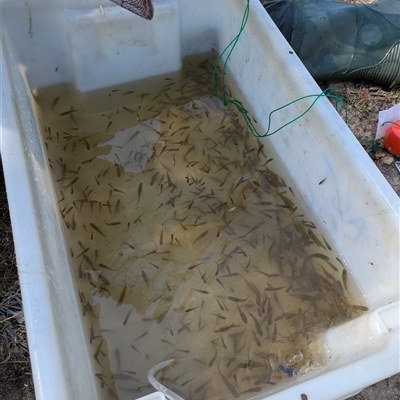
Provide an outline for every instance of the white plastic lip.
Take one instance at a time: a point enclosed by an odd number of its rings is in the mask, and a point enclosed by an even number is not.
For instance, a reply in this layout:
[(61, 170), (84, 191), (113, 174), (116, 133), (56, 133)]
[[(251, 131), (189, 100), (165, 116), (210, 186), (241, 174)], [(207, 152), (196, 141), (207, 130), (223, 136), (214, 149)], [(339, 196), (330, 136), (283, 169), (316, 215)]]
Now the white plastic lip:
[(156, 393), (150, 394), (148, 395), (140, 398), (137, 400), (165, 400), (166, 398), (163, 393), (159, 392), (154, 392)]
[[(33, 189), (35, 182), (31, 179), (34, 172), (30, 168), (24, 153), (29, 144), (22, 140), (12, 99), (19, 99), (11, 89), (4, 60), (11, 54), (2, 47), (1, 60), (1, 93), (2, 97), (1, 112), (1, 152), (10, 206), (28, 335), (37, 399), (72, 399), (70, 382), (65, 379), (65, 368), (59, 333), (59, 321), (51, 308), (42, 305), (51, 303), (51, 289), (44, 265), (43, 244), (38, 225), (40, 215)], [(371, 354), (352, 359), (345, 365), (330, 370), (305, 382), (295, 382), (293, 386), (279, 393), (272, 394), (268, 399), (279, 400), (298, 397), (303, 393), (308, 395), (309, 399), (341, 399), (375, 382), (385, 378), (399, 371), (398, 359), (399, 349), (398, 331), (389, 328), (396, 316), (373, 304), (372, 313), (377, 312), (388, 332), (383, 347)], [(363, 197), (368, 190), (373, 194), (372, 198), (377, 204), (376, 209), (371, 207), (371, 215), (363, 214), (361, 219), (372, 218), (374, 212), (381, 213), (383, 222), (386, 215), (398, 225), (399, 199), (342, 123), (327, 101), (322, 100), (316, 105), (313, 116), (323, 115), (328, 126), (325, 137), (312, 130), (309, 131), (319, 146), (319, 141), (327, 141), (335, 147), (340, 140), (343, 144), (343, 166), (334, 171), (340, 179), (348, 177), (346, 188), (350, 196)], [(255, 61), (255, 54), (244, 54), (244, 58), (262, 73), (277, 72), (272, 62), (278, 62), (284, 75), (276, 80), (283, 84), (287, 82), (294, 97), (301, 93), (317, 92), (317, 87), (293, 54), (289, 56), (290, 48), (277, 33), (276, 29), (257, 0), (251, 0), (251, 18), (247, 27), (251, 39), (264, 41), (271, 36), (276, 55), (275, 60), (270, 54)], [(310, 200), (310, 204), (330, 204), (331, 198), (327, 197), (325, 202), (320, 200), (319, 195), (312, 186), (313, 182), (319, 183), (328, 169), (324, 170), (322, 162), (316, 162), (312, 169), (310, 160), (297, 160), (295, 150), (299, 144), (296, 137), (285, 133), (280, 137), (272, 138), (271, 143), (281, 150), (281, 155), (287, 162), (289, 171), (301, 170), (304, 174), (303, 191)], [(194, 16), (192, 21), (181, 17), (182, 31), (195, 37), (204, 34), (198, 21), (212, 29), (214, 21), (218, 21), (220, 48), (232, 34), (222, 32), (226, 27), (223, 10), (227, 1), (221, 0), (218, 6), (213, 3), (213, 12), (218, 17), (203, 18), (198, 9), (200, 2), (207, 9), (210, 4), (208, 0), (194, 2), (179, 0), (180, 12)], [(383, 264), (377, 265), (373, 263), (384, 272), (380, 275), (388, 277), (386, 284), (379, 283), (383, 288), (379, 293), (379, 307), (393, 300), (395, 290), (389, 287), (397, 274), (388, 274)], [(188, 34), (181, 38), (182, 55), (205, 50), (202, 40), (194, 41)], [(230, 1), (235, 14), (235, 20), (240, 21), (245, 0)], [(266, 101), (262, 93), (255, 92), (256, 106)], [(352, 187), (361, 187), (360, 179), (367, 188), (360, 196)], [(341, 216), (346, 218), (345, 205), (337, 201), (341, 208)], [(79, 6), (78, 1), (65, 1), (66, 5)], [(36, 41), (27, 42), (33, 49), (38, 38), (34, 36)], [(12, 43), (7, 43), (8, 50), (15, 51)], [(36, 6), (34, 2), (28, 2), (33, 12)], [(374, 296), (367, 291), (365, 295), (374, 301)], [(337, 182), (338, 190), (344, 191), (341, 183)], [(398, 263), (390, 270), (395, 273), (398, 268)], [(268, 66), (267, 70), (259, 67), (261, 63)], [(296, 71), (296, 79), (292, 79), (290, 74)], [(381, 244), (387, 239), (377, 242), (377, 250)], [(256, 114), (263, 115), (263, 110), (258, 109)], [(45, 326), (45, 341), (41, 339)], [(163, 394), (157, 393), (158, 399), (164, 398)], [(48, 6), (40, 0), (36, 4)], [(53, 72), (59, 60), (55, 59)], [(349, 238), (349, 229), (343, 242)], [(390, 288), (392, 294), (384, 296)], [(27, 9), (20, 8), (22, 15)], [(8, 26), (5, 19), (2, 26)], [(239, 69), (244, 67), (238, 61)], [(370, 368), (375, 364), (380, 368)], [(358, 173), (361, 168), (364, 175)], [(369, 267), (363, 263), (362, 268)], [(233, 19), (228, 22), (233, 25)]]
[[(31, 363), (36, 395), (38, 399), (43, 399), (50, 395), (60, 399), (70, 399), (70, 391), (65, 380), (60, 377), (64, 376), (64, 371), (57, 330), (50, 307), (43, 307), (43, 304), (50, 304), (49, 286), (46, 275), (43, 274), (43, 256), (41, 250), (41, 241), (35, 216), (35, 209), (32, 196), (21, 195), (30, 193), (30, 182), (22, 142), (19, 135), (15, 135), (18, 130), (14, 111), (12, 107), (10, 86), (6, 79), (2, 79), (1, 92), (2, 99), (1, 116), (0, 149), (9, 204), (19, 276), (24, 313), (29, 346)], [(46, 352), (42, 351), (43, 343), (39, 336), (38, 324), (45, 324)], [(2, 52), (1, 63), (3, 71), (6, 71)], [(48, 364), (47, 368), (43, 368), (44, 363)], [(54, 354), (50, 358), (49, 354)]]

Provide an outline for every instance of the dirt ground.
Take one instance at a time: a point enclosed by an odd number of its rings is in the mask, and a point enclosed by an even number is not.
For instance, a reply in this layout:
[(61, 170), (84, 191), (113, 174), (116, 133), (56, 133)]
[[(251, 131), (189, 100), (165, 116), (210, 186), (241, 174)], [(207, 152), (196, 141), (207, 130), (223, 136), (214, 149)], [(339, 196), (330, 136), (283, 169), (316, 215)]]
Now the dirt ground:
[(34, 399), (34, 393), (31, 372), (28, 347), (25, 328), (20, 289), (16, 265), (11, 227), (2, 167), (0, 162), (0, 400), (11, 399), (29, 400)]
[[(31, 400), (35, 399), (30, 366), (29, 355), (20, 290), (14, 252), (13, 241), (2, 168), (0, 162), (0, 400)], [(400, 196), (400, 173), (395, 166), (395, 161), (400, 160), (386, 152), (381, 141), (374, 140), (379, 110), (387, 109), (393, 105), (400, 102), (400, 89), (387, 90), (381, 87), (365, 82), (340, 82), (331, 84), (345, 101), (348, 108), (348, 125), (365, 150), (396, 192)], [(353, 396), (350, 400), (400, 400), (400, 374), (396, 375), (363, 390), (360, 394)], [(323, 84), (320, 88), (325, 89), (328, 84)]]

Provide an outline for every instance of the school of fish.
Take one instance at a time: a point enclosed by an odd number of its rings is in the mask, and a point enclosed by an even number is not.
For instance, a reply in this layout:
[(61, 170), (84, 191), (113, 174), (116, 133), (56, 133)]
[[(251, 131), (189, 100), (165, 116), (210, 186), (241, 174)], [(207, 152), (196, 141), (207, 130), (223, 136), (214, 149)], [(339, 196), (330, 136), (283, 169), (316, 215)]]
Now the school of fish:
[(155, 391), (146, 378), (149, 369), (168, 358), (176, 361), (155, 376), (159, 382), (185, 399), (246, 399), (260, 392), (272, 393), (295, 377), (322, 367), (326, 361), (318, 344), (318, 333), (368, 310), (361, 302), (346, 266), (304, 209), (301, 197), (286, 177), (285, 170), (264, 141), (253, 138), (237, 111), (223, 105), (212, 93), (210, 82), (215, 57), (187, 59), (180, 73), (158, 78), (156, 83), (136, 83), (89, 94), (79, 93), (70, 85), (47, 88), (36, 95), (38, 113), (62, 222), (88, 340), (92, 350), (95, 373), (103, 399), (134, 399)]

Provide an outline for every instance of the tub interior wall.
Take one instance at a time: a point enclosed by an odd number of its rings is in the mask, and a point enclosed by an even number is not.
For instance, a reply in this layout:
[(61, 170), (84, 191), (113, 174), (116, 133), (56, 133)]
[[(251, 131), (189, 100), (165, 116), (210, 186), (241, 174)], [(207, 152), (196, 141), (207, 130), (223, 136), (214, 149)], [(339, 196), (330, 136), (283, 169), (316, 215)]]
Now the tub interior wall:
[[(213, 1), (205, 0), (198, 4), (188, 1), (171, 0), (154, 2), (157, 9), (154, 19), (151, 23), (132, 15), (109, 1), (89, 0), (83, 3), (79, 1), (41, 1), (13, 2), (3, 1), (3, 19), (13, 18), (14, 23), (4, 25), (4, 35), (10, 45), (8, 51), (12, 52), (30, 88), (44, 87), (62, 82), (72, 82), (80, 91), (88, 91), (178, 70), (181, 65), (181, 57), (190, 54), (202, 53), (214, 48), (218, 51), (219, 39), (223, 43), (229, 39), (234, 30), (225, 29), (226, 22), (213, 12)], [(151, 50), (151, 61), (145, 56)], [(221, 0), (219, 7), (227, 2)]]
[[(139, 20), (106, 1), (67, 1), (29, 0), (23, 2), (3, 0), (3, 49), (14, 102), (14, 109), (30, 176), (33, 206), (36, 211), (37, 229), (41, 236), (42, 258), (52, 290), (41, 288), (52, 306), (55, 317), (63, 313), (63, 320), (73, 321), (72, 325), (60, 327), (62, 354), (68, 355), (71, 371), (76, 368), (82, 371), (79, 381), (74, 383), (76, 393), (83, 393), (92, 375), (89, 355), (87, 365), (78, 365), (84, 358), (78, 355), (88, 353), (77, 298), (68, 291), (73, 285), (54, 192), (33, 109), (31, 93), (37, 88), (71, 81), (80, 91), (88, 91), (154, 75), (179, 70), (183, 56), (210, 51), (221, 52), (237, 33), (246, 2), (222, 0), (215, 7), (215, 0), (192, 1), (184, 0), (155, 1), (157, 24)], [(348, 264), (348, 269), (364, 294), (369, 307), (373, 309), (397, 300), (399, 295), (399, 273), (398, 198), (378, 171), (343, 122), (338, 121), (337, 113), (326, 99), (320, 99), (307, 115), (278, 134), (264, 140), (265, 145), (287, 168), (281, 173), (295, 183), (299, 200), (309, 208)], [(304, 86), (311, 93), (320, 93), (319, 89), (284, 39), (269, 40), (268, 31), (277, 29), (259, 4), (252, 14), (237, 49), (232, 54), (229, 64), (229, 72), (238, 83), (260, 125), (260, 131), (266, 130), (269, 111), (304, 95)], [(153, 51), (161, 54), (153, 68), (136, 68), (134, 60), (142, 60), (148, 50), (144, 43), (150, 35)], [(276, 114), (271, 130), (285, 123), (307, 108), (309, 104), (298, 104), (284, 113)], [(143, 24), (143, 42), (130, 41), (130, 24)], [(280, 58), (272, 58), (268, 54), (281, 54)], [(315, 125), (325, 127), (323, 131), (315, 130)], [(20, 259), (19, 268), (29, 261)], [(96, 393), (96, 386), (89, 389)]]

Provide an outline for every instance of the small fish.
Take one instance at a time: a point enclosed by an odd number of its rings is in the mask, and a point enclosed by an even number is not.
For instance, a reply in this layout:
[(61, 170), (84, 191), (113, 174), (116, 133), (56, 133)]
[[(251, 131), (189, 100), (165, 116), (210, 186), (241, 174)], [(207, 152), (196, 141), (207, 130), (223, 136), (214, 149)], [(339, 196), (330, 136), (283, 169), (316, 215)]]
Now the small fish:
[(100, 352), (103, 342), (103, 338), (102, 338), (93, 356), (96, 361), (100, 364), (98, 360), (98, 355), (99, 357)]
[(217, 356), (217, 351), (216, 347), (214, 347), (215, 353), (213, 357), (208, 364), (208, 368), (209, 367), (211, 368), (215, 361)]
[(107, 386), (107, 384), (104, 379), (104, 378), (108, 378), (103, 374), (101, 374), (98, 373), (94, 375), (101, 381), (101, 387), (104, 388), (104, 386)]
[(82, 162), (81, 164), (90, 163), (96, 158), (98, 157), (96, 156), (94, 157), (93, 157)]
[(89, 248), (84, 248), (84, 250), (80, 253), (77, 255), (75, 259), (77, 259), (82, 256), (88, 251), (89, 251)]
[(230, 339), (234, 339), (235, 340), (239, 338), (241, 336), (247, 331), (245, 330), (244, 330), (240, 332), (232, 333), (228, 334), (228, 336)]
[(129, 346), (136, 351), (137, 352), (139, 353), (137, 354), (141, 354), (139, 350), (132, 344)]
[(359, 305), (350, 305), (350, 307), (352, 310), (353, 311), (369, 311), (369, 308), (365, 306)]
[(325, 269), (321, 264), (320, 266), (325, 274), (328, 278), (334, 281), (335, 279), (335, 277), (327, 271)]
[(137, 196), (138, 198), (137, 202), (138, 204), (141, 198), (142, 193), (143, 185), (141, 182), (138, 187), (138, 194)]
[(186, 324), (182, 324), (182, 327), (176, 331), (179, 333), (180, 333), (184, 330), (185, 330), (189, 332), (191, 331), (189, 327), (189, 325), (193, 322), (191, 321)]
[(159, 174), (159, 172), (156, 172), (153, 176), (150, 181), (150, 186), (154, 186), (153, 185)]
[(203, 274), (199, 271), (201, 278), (204, 283), (207, 283), (206, 276), (207, 271), (206, 270)]
[(80, 177), (75, 177), (69, 184), (62, 188), (64, 189), (64, 190), (69, 188), (70, 186), (71, 188), (71, 192), (72, 190), (72, 188), (73, 184), (77, 182), (79, 178)]
[(126, 284), (125, 284), (123, 289), (120, 295), (119, 299), (117, 303), (117, 306), (120, 306), (122, 303), (124, 299), (126, 292), (127, 287)]
[(199, 264), (195, 264), (189, 267), (188, 266), (188, 270), (191, 270), (199, 266), (200, 265), (204, 264), (202, 263), (197, 263)]
[(219, 375), (220, 373), (221, 378), (225, 384), (228, 389), (235, 398), (239, 398), (239, 395), (235, 388), (229, 381), (222, 373), (218, 366)]
[(217, 297), (216, 300), (222, 312), (223, 310), (224, 312), (224, 307), (223, 307)]
[(324, 248), (326, 250), (325, 246), (324, 246), (314, 233), (310, 227), (308, 230), (308, 233), (313, 242), (319, 247)]
[(234, 302), (244, 302), (248, 300), (249, 296), (246, 297), (248, 298), (243, 299), (231, 296), (228, 296), (228, 300), (230, 300)]
[(95, 268), (93, 263), (89, 257), (85, 254), (83, 254), (82, 258), (93, 268)]
[(91, 223), (89, 224), (92, 229), (93, 229), (98, 233), (104, 237), (107, 238), (107, 237), (95, 224)]
[(149, 288), (149, 279), (144, 271), (142, 269), (141, 273), (144, 280), (148, 288)]
[(104, 264), (100, 263), (98, 264), (100, 268), (103, 268), (107, 270), (114, 271), (116, 270)]
[(158, 251), (154, 250), (152, 251), (151, 251), (145, 254), (142, 258), (145, 258), (150, 255), (156, 254), (157, 252)]
[(307, 262), (313, 258), (316, 258), (321, 259), (325, 261), (328, 261), (329, 259), (329, 257), (323, 254), (319, 253), (313, 253), (304, 259), (302, 267), (303, 272), (306, 268), (307, 264)]
[(348, 291), (347, 282), (347, 271), (344, 267), (342, 273), (342, 278), (343, 284), (346, 290)]
[[(159, 266), (154, 263), (153, 263), (149, 261), (148, 260), (149, 264), (151, 264), (154, 268), (159, 269)], [(168, 287), (169, 288), (168, 282), (166, 282)]]
[(58, 102), (60, 98), (61, 97), (56, 97), (52, 103), (51, 108), (52, 111), (54, 111), (54, 108), (55, 106)]
[(133, 307), (128, 313), (125, 318), (123, 322), (123, 326), (127, 326), (126, 325), (129, 319), (129, 317), (131, 313), (134, 309)]
[(194, 392), (196, 394), (202, 391), (211, 381), (211, 379), (209, 379), (209, 380), (205, 382), (195, 389)]
[(63, 112), (58, 115), (62, 116), (69, 115), (73, 113), (79, 111), (72, 108), (74, 107), (71, 107), (71, 109), (67, 111)]
[(79, 141), (85, 143), (86, 149), (89, 150), (91, 149), (89, 142), (84, 138), (83, 138)]
[(135, 247), (132, 245), (126, 242), (121, 242), (126, 245), (133, 250), (135, 250)]
[(196, 376), (192, 378), (187, 380), (181, 384), (179, 385), (182, 387), (183, 387), (190, 382), (196, 378)]
[(127, 145), (127, 144), (135, 138), (140, 132), (138, 129), (137, 132), (136, 130), (134, 134), (132, 134), (132, 135), (125, 143), (123, 146)]
[(273, 287), (268, 284), (268, 287), (263, 290), (266, 291), (277, 291), (282, 289), (286, 287), (286, 286), (277, 287)]
[(247, 317), (246, 316), (237, 304), (238, 309), (240, 317), (241, 317), (242, 321), (246, 324), (248, 323)]
[(338, 272), (338, 269), (335, 265), (328, 261), (326, 261), (329, 266), (336, 272)]
[(133, 113), (136, 112), (124, 106), (121, 107), (126, 111), (131, 112), (129, 113)]
[(161, 339), (161, 342), (164, 343), (174, 346), (175, 345), (171, 342), (165, 339)]
[(322, 235), (323, 240), (325, 244), (325, 245), (329, 251), (332, 251), (332, 249), (328, 242), (326, 240), (324, 236)]
[(271, 338), (271, 342), (274, 343), (276, 342), (277, 334), (277, 325), (275, 321), (274, 327), (273, 334)]
[(122, 371), (112, 375), (113, 379), (117, 381), (119, 380), (121, 381), (125, 381), (129, 380), (130, 381), (139, 382), (140, 384), (140, 381), (134, 377), (133, 377), (131, 373), (123, 372)]
[(147, 331), (145, 332), (137, 338), (132, 341), (132, 343), (144, 337), (149, 333)]
[(120, 369), (121, 364), (121, 360), (120, 353), (118, 348), (116, 348), (115, 351), (115, 355), (117, 363), (117, 367), (116, 370), (119, 371)]
[(231, 329), (231, 328), (238, 327), (241, 325), (236, 325), (232, 324), (224, 327), (222, 327), (216, 330), (214, 330), (214, 333), (220, 333), (225, 332)]
[(193, 245), (198, 241), (205, 237), (208, 233), (209, 231), (207, 230), (205, 231), (201, 234), (194, 240)]
[(108, 223), (106, 222), (104, 223), (108, 226), (116, 226), (121, 224), (121, 222), (112, 222)]
[(163, 319), (164, 319), (170, 308), (169, 306), (159, 317), (157, 320), (157, 324), (161, 323)]
[(253, 333), (253, 337), (254, 341), (258, 347), (261, 347), (261, 343), (255, 332), (251, 329), (252, 333)]
[[(204, 328), (208, 323), (209, 322), (205, 322), (202, 326), (199, 326), (198, 332), (202, 331)], [(199, 321), (200, 323), (200, 320)]]
[(92, 342), (96, 337), (94, 336), (93, 323), (92, 324), (90, 330), (90, 345)]
[(196, 291), (203, 294), (209, 294), (209, 291), (203, 290), (192, 288), (192, 290)]
[(227, 347), (223, 339), (222, 335), (220, 335), (220, 338), (224, 349), (227, 350)]
[(245, 279), (245, 281), (248, 286), (256, 296), (256, 304), (259, 305), (261, 304), (261, 296), (260, 292), (256, 286), (253, 283), (249, 282)]
[(213, 315), (217, 317), (217, 323), (219, 319), (226, 320), (226, 317), (222, 315), (219, 313), (220, 314), (212, 313), (210, 314)]
[(236, 273), (232, 273), (224, 275), (221, 275), (220, 278), (226, 278), (235, 277), (240, 275), (237, 271)]
[(186, 309), (185, 312), (188, 313), (192, 311), (197, 309), (198, 308), (200, 307), (192, 307), (194, 308)]
[(250, 317), (251, 316), (256, 327), (257, 332), (259, 336), (263, 336), (263, 334), (262, 329), (260, 324), (254, 316), (249, 312)]
[(245, 369), (249, 368), (249, 367), (251, 360), (249, 362), (245, 363), (240, 363), (238, 364), (238, 368), (242, 368)]
[(221, 279), (216, 278), (216, 282), (220, 284), (223, 288), (225, 291), (225, 286), (223, 284), (220, 280)]

